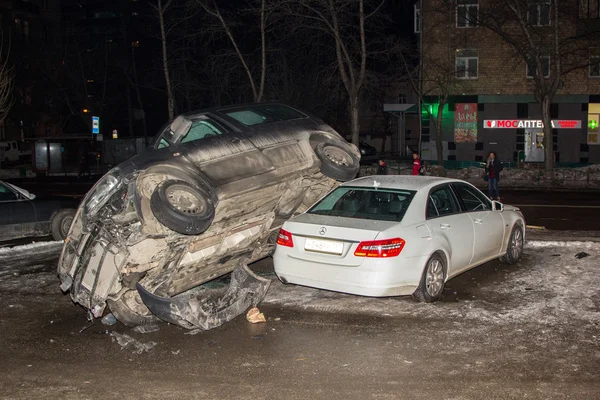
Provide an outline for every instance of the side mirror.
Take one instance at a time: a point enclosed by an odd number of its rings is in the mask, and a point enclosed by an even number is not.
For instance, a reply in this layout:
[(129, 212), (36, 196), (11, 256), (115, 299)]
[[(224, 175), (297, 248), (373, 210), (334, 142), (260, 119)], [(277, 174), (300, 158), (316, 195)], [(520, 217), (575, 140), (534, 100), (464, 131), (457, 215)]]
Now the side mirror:
[(497, 211), (503, 211), (504, 209), (504, 208), (503, 204), (497, 201), (492, 201), (492, 210)]

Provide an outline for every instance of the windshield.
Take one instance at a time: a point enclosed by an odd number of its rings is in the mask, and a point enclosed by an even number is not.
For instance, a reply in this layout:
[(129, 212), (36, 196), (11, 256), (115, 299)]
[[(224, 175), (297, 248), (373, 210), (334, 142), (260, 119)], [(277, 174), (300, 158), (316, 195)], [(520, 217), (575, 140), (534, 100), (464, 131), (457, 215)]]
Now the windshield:
[(398, 222), (401, 221), (415, 193), (414, 191), (391, 189), (380, 189), (364, 187), (338, 187), (307, 211), (308, 214), (313, 214), (374, 220), (394, 221)]

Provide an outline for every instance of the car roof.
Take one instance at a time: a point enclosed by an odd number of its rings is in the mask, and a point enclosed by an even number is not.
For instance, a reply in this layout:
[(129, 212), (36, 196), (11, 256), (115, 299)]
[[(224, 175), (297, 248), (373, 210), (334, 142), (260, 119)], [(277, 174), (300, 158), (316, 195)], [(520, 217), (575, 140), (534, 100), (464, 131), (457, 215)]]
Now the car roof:
[(305, 111), (301, 110), (296, 107), (284, 103), (278, 102), (271, 102), (269, 103), (251, 103), (233, 104), (221, 106), (218, 106), (192, 111), (182, 114), (183, 115), (188, 118), (193, 118), (203, 114), (210, 113), (222, 113), (229, 110), (233, 110), (241, 108), (261, 106), (272, 106), (276, 105), (288, 107), (305, 115), (309, 118), (313, 118), (313, 116)]
[(441, 183), (462, 182), (461, 180), (440, 177), (426, 176), (396, 175), (373, 175), (355, 179), (344, 183), (340, 186), (373, 187), (375, 182), (380, 183), (377, 187), (382, 188), (401, 189), (414, 191), (427, 190), (434, 186)]

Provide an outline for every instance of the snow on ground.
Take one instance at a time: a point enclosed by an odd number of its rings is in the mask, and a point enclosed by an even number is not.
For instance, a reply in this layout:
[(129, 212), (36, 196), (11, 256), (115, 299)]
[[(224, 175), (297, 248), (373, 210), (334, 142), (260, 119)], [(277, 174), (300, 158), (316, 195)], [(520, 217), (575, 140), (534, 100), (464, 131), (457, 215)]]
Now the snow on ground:
[[(531, 321), (552, 325), (575, 319), (585, 324), (600, 324), (600, 243), (590, 242), (529, 241), (522, 260), (517, 265), (506, 266), (494, 261), (474, 269), (452, 280), (447, 284), (442, 301), (434, 304), (416, 303), (410, 297), (376, 298), (356, 296), (292, 285), (284, 285), (276, 279), (272, 273), (268, 274), (273, 280), (264, 304), (314, 311), (353, 314), (363, 314), (386, 317), (407, 317), (423, 319), (440, 319), (473, 320), (494, 324), (516, 324)], [(40, 294), (44, 295), (60, 293), (56, 267), (62, 242), (45, 242), (0, 250), (0, 295), (4, 297), (13, 294)], [(583, 258), (575, 258), (582, 251), (590, 255)]]
[(0, 257), (17, 257), (31, 252), (44, 251), (55, 251), (63, 246), (63, 241), (43, 241), (41, 242), (35, 242), (28, 244), (8, 247), (4, 247), (0, 248)]
[[(442, 301), (434, 304), (417, 303), (408, 297), (392, 298), (372, 298), (348, 295), (291, 285), (283, 285), (278, 280), (273, 281), (264, 303), (309, 310), (367, 314), (381, 316), (403, 316), (432, 319), (446, 318), (469, 319), (499, 324), (511, 324), (534, 320), (538, 322), (552, 324), (562, 320), (577, 319), (587, 323), (600, 324), (600, 244), (586, 243), (585, 250), (590, 256), (579, 259), (574, 256), (582, 250), (577, 246), (561, 247), (528, 247), (521, 262), (514, 266), (503, 266), (496, 261), (480, 267), (486, 269), (486, 276), (481, 278), (482, 284), (472, 277), (472, 290), (458, 294), (459, 300)], [(452, 293), (452, 280), (444, 292), (444, 297), (453, 298), (457, 293)], [(455, 280), (466, 280), (465, 276), (458, 276)]]

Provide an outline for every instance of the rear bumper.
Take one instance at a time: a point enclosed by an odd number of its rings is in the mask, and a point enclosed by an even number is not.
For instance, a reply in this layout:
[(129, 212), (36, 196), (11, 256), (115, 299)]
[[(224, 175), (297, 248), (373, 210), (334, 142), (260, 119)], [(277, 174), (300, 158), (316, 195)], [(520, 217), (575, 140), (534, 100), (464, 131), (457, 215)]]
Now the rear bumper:
[(290, 257), (278, 247), (273, 257), (276, 276), (285, 283), (290, 283), (322, 289), (371, 297), (381, 297), (411, 295), (419, 285), (423, 268), (427, 260), (427, 256), (410, 258), (398, 257), (387, 259), (366, 259), (359, 267), (353, 267), (319, 264)]

